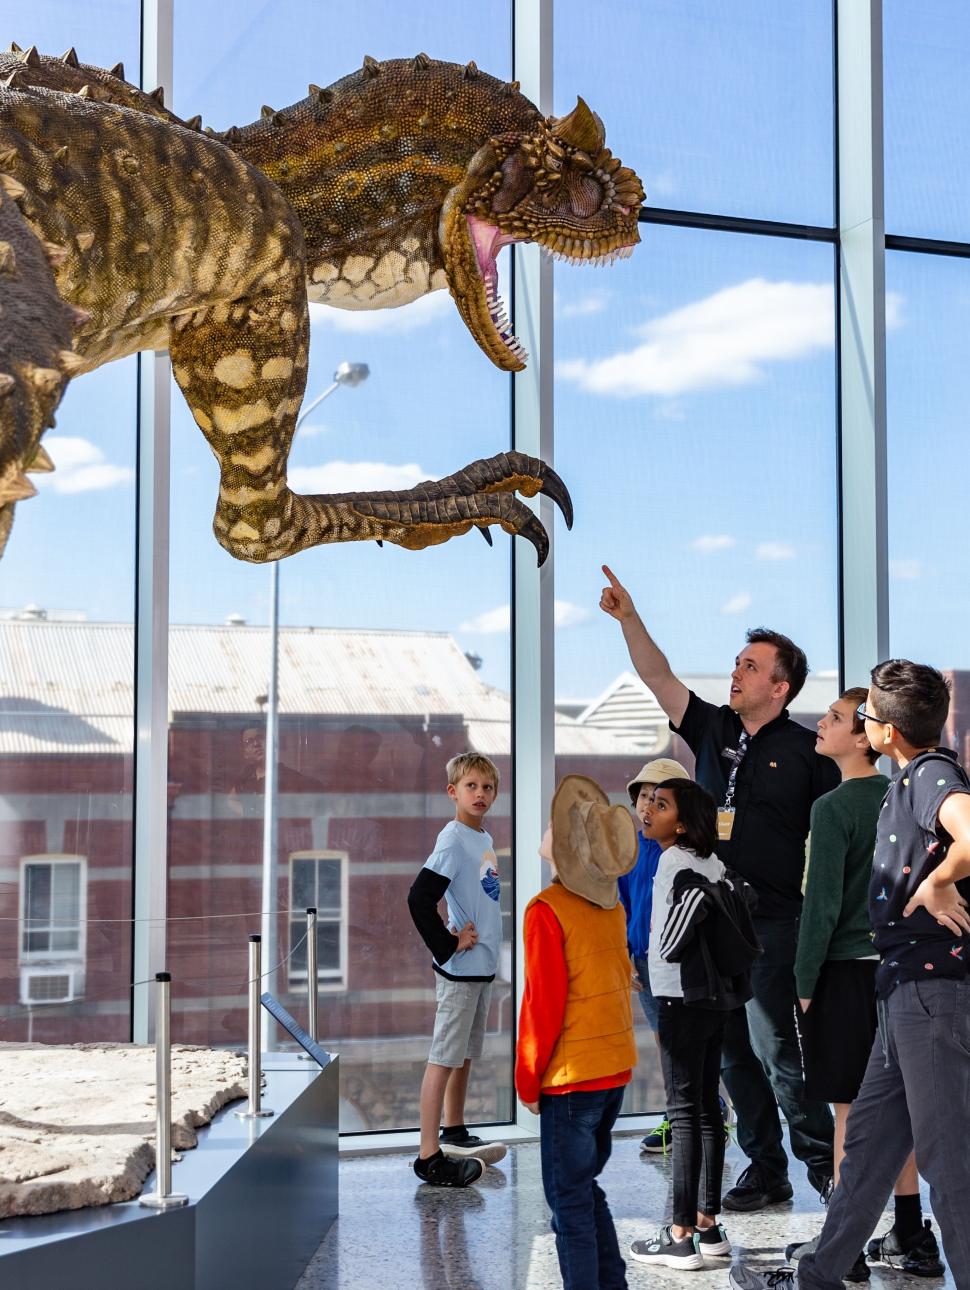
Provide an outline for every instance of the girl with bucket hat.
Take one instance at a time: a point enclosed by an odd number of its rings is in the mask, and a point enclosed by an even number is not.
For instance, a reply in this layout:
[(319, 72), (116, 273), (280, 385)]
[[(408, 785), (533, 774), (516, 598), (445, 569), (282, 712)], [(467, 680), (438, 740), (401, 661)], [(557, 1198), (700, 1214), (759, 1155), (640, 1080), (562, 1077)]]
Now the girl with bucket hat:
[(636, 829), (627, 808), (613, 805), (598, 784), (584, 776), (569, 775), (560, 783), (553, 800), (551, 818), (539, 851), (556, 873), (552, 883), (529, 902), (524, 917), (525, 990), (520, 1014), (515, 1083), (520, 1101), (540, 1117), (542, 1175), (565, 1290), (626, 1290), (625, 1267), (606, 1197), (597, 1180), (611, 1153), (611, 1132), (637, 1057), (633, 1033), (625, 912), (618, 898), (617, 879), (631, 870), (637, 859)]

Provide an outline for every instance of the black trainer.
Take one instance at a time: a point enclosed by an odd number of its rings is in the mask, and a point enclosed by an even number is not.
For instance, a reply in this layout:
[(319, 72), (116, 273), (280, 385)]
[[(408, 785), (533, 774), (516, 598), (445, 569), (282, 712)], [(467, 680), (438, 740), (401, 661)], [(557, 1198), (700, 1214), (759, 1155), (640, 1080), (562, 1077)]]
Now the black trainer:
[(936, 1277), (944, 1274), (944, 1266), (941, 1260), (939, 1248), (930, 1219), (925, 1219), (921, 1230), (904, 1241), (900, 1241), (894, 1224), (883, 1236), (870, 1241), (867, 1248), (867, 1254), (870, 1262), (883, 1264), (916, 1276)]
[(413, 1163), (414, 1172), (421, 1181), (434, 1186), (459, 1188), (468, 1186), (481, 1178), (485, 1167), (481, 1161), (474, 1157), (458, 1157), (446, 1156), (440, 1150), (428, 1159), (416, 1158)]
[(871, 1277), (871, 1271), (866, 1261), (866, 1257), (864, 1253), (860, 1253), (857, 1257), (850, 1270), (843, 1275), (843, 1280), (852, 1283), (861, 1283), (868, 1282)]
[(793, 1189), (787, 1178), (779, 1178), (769, 1175), (756, 1163), (752, 1163), (739, 1175), (736, 1185), (722, 1197), (722, 1209), (743, 1212), (763, 1209), (767, 1206), (789, 1200), (793, 1197)]
[(485, 1145), (485, 1140), (480, 1137), (470, 1134), (465, 1125), (449, 1127), (443, 1127), (440, 1131), (440, 1143), (465, 1148)]
[(807, 1174), (809, 1183), (818, 1193), (822, 1205), (827, 1206), (834, 1190), (834, 1178), (831, 1174), (822, 1172), (809, 1168)]

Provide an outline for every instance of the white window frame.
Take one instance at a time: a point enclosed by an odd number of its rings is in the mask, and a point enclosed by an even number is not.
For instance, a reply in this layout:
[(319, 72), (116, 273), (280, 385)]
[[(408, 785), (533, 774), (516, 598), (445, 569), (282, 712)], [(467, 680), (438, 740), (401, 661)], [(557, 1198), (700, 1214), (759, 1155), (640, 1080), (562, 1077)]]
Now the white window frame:
[[(290, 853), (288, 860), (288, 933), (290, 954), (305, 929), (305, 916), (298, 936), (294, 936), (295, 927), (300, 925), (302, 911), (293, 907), (294, 866), (297, 861), (336, 860), (340, 862), (340, 907), (339, 916), (326, 915), (322, 917), (318, 906), (318, 924), (324, 922), (339, 923), (339, 967), (336, 972), (318, 966), (318, 992), (337, 993), (347, 988), (349, 943), (349, 852), (341, 850), (313, 848)], [(287, 964), (287, 982), (291, 990), (307, 983), (307, 970), (294, 969), (291, 958)]]
[[(69, 853), (39, 853), (21, 858), (20, 869), (19, 894), (18, 961), (23, 965), (52, 964), (82, 964), (86, 963), (88, 866), (86, 857)], [(59, 866), (72, 865), (79, 869), (78, 948), (71, 950), (27, 950), (24, 944), (30, 916), (27, 909), (27, 889), (26, 876), (28, 867), (41, 865)], [(50, 925), (51, 934), (55, 927), (53, 920)]]

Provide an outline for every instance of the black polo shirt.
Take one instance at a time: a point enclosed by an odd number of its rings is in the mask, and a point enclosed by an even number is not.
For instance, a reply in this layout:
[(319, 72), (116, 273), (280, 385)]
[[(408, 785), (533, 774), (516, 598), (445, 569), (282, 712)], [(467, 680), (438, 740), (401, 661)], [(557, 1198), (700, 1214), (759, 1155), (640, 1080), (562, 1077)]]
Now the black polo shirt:
[[(842, 782), (836, 763), (815, 753), (816, 734), (790, 719), (786, 710), (749, 738), (746, 754), (738, 769), (733, 804), (736, 809), (731, 840), (717, 843), (717, 855), (728, 866), (738, 871), (757, 892), (756, 917), (768, 919), (795, 918), (801, 911), (806, 842), (812, 802)], [(740, 716), (727, 705), (717, 706), (704, 701), (692, 692), (681, 725), (670, 728), (684, 739), (696, 757), (695, 779), (713, 795), (719, 807), (724, 803), (728, 780), (743, 727)]]
[[(938, 823), (939, 808), (951, 793), (970, 793), (970, 781), (951, 750), (941, 748), (922, 753), (896, 772), (882, 804), (878, 821), (872, 880), (869, 895), (869, 914), (881, 960), (876, 977), (877, 994), (884, 999), (903, 981), (967, 976), (970, 937), (954, 935), (921, 906), (905, 919), (902, 912), (917, 887), (943, 860), (953, 839)], [(970, 878), (957, 883), (959, 893), (970, 900)]]

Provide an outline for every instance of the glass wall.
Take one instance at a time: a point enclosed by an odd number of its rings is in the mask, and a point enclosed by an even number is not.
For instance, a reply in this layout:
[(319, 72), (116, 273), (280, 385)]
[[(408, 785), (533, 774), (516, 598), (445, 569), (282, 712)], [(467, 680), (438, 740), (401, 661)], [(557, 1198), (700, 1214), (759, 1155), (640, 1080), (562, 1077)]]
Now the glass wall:
[[(134, 587), (137, 360), (130, 357), (70, 385), (43, 443), (56, 469), (28, 476), (38, 493), (19, 502), (0, 568), (0, 1040), (55, 1042), (122, 1040), (130, 1038), (131, 988)], [(82, 61), (110, 67), (120, 59), (138, 68), (140, 7), (132, 0), (86, 4), (83, 31), (78, 30), (76, 6), (65, 2), (39, 5), (8, 0), (3, 9), (3, 36), (57, 55), (76, 42)]]
[[(390, 544), (327, 545), (282, 562), (279, 569), (278, 743), (275, 830), (264, 830), (266, 734), (269, 709), (271, 569), (235, 562), (215, 543), (209, 526), (218, 491), (218, 469), (178, 390), (173, 387), (169, 910), (207, 915), (169, 928), (172, 974), (188, 988), (174, 1003), (176, 1037), (206, 1043), (238, 1042), (244, 1037), (247, 934), (259, 930), (264, 859), (271, 857), (273, 921), (267, 986), (302, 1019), (306, 986), (305, 908), (317, 907), (321, 1040), (341, 1053), (343, 1129), (395, 1129), (417, 1124), (420, 1081), (434, 1014), (434, 980), (428, 952), (414, 930), (407, 908), (407, 891), (453, 809), (445, 793), (445, 762), (470, 747), (497, 761), (505, 783), (490, 818), (511, 936), (510, 783), (510, 541), (498, 531), (492, 551), (474, 533), (416, 556)], [(341, 362), (367, 365), (360, 385), (341, 385), (304, 419), (290, 455), (289, 484), (300, 494), (408, 487), (509, 447), (509, 380), (482, 357), (443, 290), (405, 308), (356, 313), (313, 304), (306, 407), (329, 387)], [(509, 6), (492, 0), (482, 10), (373, 2), (356, 8), (352, 23), (337, 5), (243, 3), (229, 32), (217, 14), (176, 5), (175, 110), (221, 129), (257, 119), (263, 102), (281, 107), (359, 68), (362, 54), (396, 58), (425, 49), (437, 58), (477, 62), (492, 75), (510, 76)], [(470, 1120), (506, 1120), (512, 1115), (511, 939), (502, 954), (483, 1063), (476, 1064), (467, 1106)]]
[[(830, 226), (833, 222), (832, 7), (824, 2), (785, 7), (753, 0), (726, 9), (713, 3), (621, 5), (624, 39), (590, 34), (579, 6), (556, 7), (555, 98), (564, 108), (578, 91), (605, 120), (608, 147), (643, 178), (648, 204), (688, 212), (693, 228), (641, 222), (642, 246), (609, 270), (557, 266), (555, 287), (556, 463), (572, 491), (577, 517), (572, 534), (556, 548), (556, 777), (571, 770), (594, 775), (618, 801), (626, 801), (625, 786), (646, 759), (665, 754), (693, 764), (652, 695), (633, 673), (619, 628), (597, 609), (606, 562), (630, 590), (646, 623), (688, 685), (711, 702), (727, 702), (728, 674), (747, 627), (763, 623), (792, 635), (807, 651), (813, 673), (792, 714), (811, 726), (838, 691), (838, 613), (835, 264), (832, 244), (704, 229), (707, 214)], [(623, 1109), (628, 1113), (663, 1107), (662, 1079), (646, 1025), (637, 1025), (641, 1059)]]

